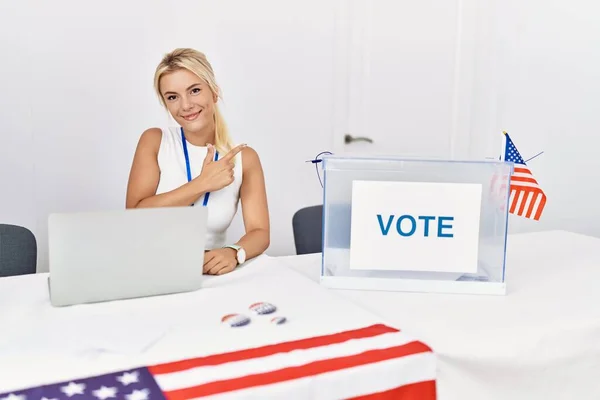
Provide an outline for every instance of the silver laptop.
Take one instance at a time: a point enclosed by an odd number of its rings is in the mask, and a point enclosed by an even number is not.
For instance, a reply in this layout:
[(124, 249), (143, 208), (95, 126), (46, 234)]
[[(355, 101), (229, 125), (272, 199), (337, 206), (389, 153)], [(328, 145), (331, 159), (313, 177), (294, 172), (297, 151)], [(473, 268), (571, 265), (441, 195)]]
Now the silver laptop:
[(50, 298), (52, 306), (61, 306), (175, 293), (195, 290), (201, 287), (206, 233), (207, 207), (168, 207), (92, 212), (53, 214), (49, 216), (48, 234), (49, 246), (49, 282)]

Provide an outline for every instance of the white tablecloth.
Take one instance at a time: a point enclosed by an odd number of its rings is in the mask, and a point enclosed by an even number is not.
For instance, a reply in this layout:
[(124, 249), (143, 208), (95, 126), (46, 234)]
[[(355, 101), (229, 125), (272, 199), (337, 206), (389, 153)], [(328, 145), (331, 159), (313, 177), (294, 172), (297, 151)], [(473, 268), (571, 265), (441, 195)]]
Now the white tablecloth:
[[(337, 290), (337, 294), (388, 320), (431, 345), (438, 358), (438, 395), (441, 400), (545, 399), (600, 400), (600, 239), (561, 231), (546, 232), (510, 235), (508, 241), (506, 280), (507, 278), (507, 296), (489, 296)], [(319, 278), (321, 255), (317, 254), (282, 258), (289, 266), (317, 282)]]
[[(413, 387), (425, 381), (435, 390), (435, 357), (428, 347), (403, 332), (387, 328), (385, 320), (349, 302), (281, 264), (278, 259), (262, 256), (230, 274), (218, 277), (208, 277), (202, 289), (191, 293), (55, 308), (48, 303), (47, 274), (41, 274), (0, 279), (0, 393), (19, 395), (23, 389), (39, 385), (65, 382), (52, 390), (59, 394), (60, 387), (71, 394), (83, 390), (91, 399), (94, 389), (102, 398), (119, 389), (118, 396), (136, 393), (131, 399), (154, 398), (132, 384), (117, 384), (117, 378), (126, 381), (135, 374), (144, 373), (133, 369), (198, 357), (213, 357), (197, 360), (194, 368), (178, 370), (183, 364), (164, 365), (150, 370), (156, 372), (162, 391), (176, 391), (184, 387), (195, 387), (208, 398), (226, 387), (223, 398), (247, 398), (323, 399), (342, 398)], [(228, 313), (243, 313), (253, 318), (249, 325), (233, 328), (221, 323), (221, 318)], [(270, 302), (278, 308), (274, 314), (255, 316), (247, 309), (251, 304), (262, 301)], [(285, 316), (289, 321), (280, 326), (269, 322), (273, 316)], [(290, 345), (285, 343), (316, 337), (321, 339)], [(115, 372), (120, 374), (91, 380), (86, 378)], [(242, 352), (249, 348), (260, 348), (260, 354)], [(27, 400), (38, 400), (43, 396), (39, 393)], [(297, 379), (287, 380), (290, 374), (300, 374)], [(248, 384), (249, 389), (228, 390)], [(229, 352), (235, 353), (224, 356), (213, 356)]]

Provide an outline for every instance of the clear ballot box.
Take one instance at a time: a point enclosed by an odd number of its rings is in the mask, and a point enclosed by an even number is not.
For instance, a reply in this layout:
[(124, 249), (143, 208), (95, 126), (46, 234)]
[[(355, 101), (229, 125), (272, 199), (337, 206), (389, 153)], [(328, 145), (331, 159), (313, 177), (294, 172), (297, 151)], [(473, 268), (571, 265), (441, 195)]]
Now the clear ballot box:
[(506, 294), (505, 278), (508, 213), (510, 190), (510, 180), (514, 167), (512, 163), (499, 161), (457, 161), (413, 159), (386, 157), (332, 156), (323, 157), (323, 248), (320, 281), (323, 286), (339, 289), (485, 294)]

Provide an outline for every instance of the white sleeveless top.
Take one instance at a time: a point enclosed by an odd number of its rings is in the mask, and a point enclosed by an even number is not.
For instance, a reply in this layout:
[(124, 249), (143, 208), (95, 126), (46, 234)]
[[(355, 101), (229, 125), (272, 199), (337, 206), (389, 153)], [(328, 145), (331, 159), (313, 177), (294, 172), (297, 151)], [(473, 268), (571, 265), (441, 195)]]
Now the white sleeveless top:
[[(226, 244), (226, 233), (238, 208), (240, 187), (242, 182), (242, 159), (240, 151), (235, 157), (234, 182), (227, 186), (215, 192), (211, 192), (208, 199), (208, 216), (206, 246), (207, 250), (221, 247)], [(159, 194), (173, 190), (187, 183), (187, 171), (181, 136), (180, 127), (170, 127), (162, 130), (162, 138), (158, 153), (158, 163), (160, 170), (160, 176), (156, 194)], [(208, 147), (191, 145), (186, 139), (192, 179), (200, 175)], [(202, 208), (204, 200), (204, 194), (195, 201), (194, 206)], [(219, 154), (219, 159), (225, 154)]]

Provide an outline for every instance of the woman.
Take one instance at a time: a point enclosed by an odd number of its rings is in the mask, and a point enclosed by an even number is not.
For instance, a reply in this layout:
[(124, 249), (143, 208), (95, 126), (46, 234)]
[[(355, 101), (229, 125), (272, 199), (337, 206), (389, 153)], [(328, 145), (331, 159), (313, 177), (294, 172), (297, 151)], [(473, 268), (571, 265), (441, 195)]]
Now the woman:
[[(189, 206), (208, 206), (207, 241), (203, 272), (207, 274), (225, 274), (235, 269), (237, 265), (264, 252), (270, 244), (270, 227), (263, 171), (257, 152), (246, 145), (233, 146), (225, 123), (217, 105), (219, 91), (211, 65), (203, 53), (190, 49), (177, 49), (164, 56), (155, 72), (154, 85), (161, 102), (180, 126), (165, 129), (155, 128), (148, 129), (141, 135), (132, 164), (128, 183), (126, 208)], [(246, 234), (234, 244), (225, 243), (226, 233), (241, 201)]]

